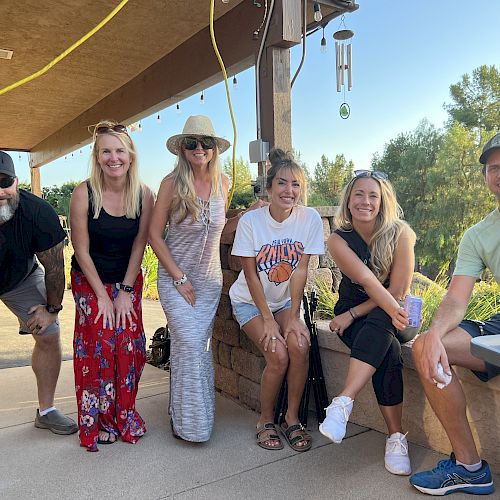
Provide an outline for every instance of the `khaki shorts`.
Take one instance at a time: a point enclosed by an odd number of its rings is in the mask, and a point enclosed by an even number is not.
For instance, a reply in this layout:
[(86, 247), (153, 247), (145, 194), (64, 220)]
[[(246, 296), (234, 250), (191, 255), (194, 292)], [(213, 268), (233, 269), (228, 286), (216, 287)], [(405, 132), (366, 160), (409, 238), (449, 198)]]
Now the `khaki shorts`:
[[(0, 300), (4, 303), (7, 308), (11, 310), (18, 319), (20, 327), (19, 334), (32, 334), (32, 331), (27, 327), (26, 322), (31, 318), (28, 313), (29, 309), (35, 305), (47, 303), (44, 273), (39, 267), (13, 289), (0, 296)], [(60, 328), (58, 319), (48, 326), (42, 336), (59, 334)]]

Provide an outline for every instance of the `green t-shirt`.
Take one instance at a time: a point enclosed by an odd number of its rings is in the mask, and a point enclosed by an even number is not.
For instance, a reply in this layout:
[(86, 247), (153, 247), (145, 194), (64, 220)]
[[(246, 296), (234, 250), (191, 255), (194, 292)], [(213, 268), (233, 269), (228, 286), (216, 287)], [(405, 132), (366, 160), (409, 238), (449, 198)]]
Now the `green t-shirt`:
[(498, 284), (500, 285), (500, 209), (496, 209), (477, 224), (469, 228), (464, 234), (460, 243), (454, 275), (461, 275), (479, 278), (486, 267), (490, 270)]

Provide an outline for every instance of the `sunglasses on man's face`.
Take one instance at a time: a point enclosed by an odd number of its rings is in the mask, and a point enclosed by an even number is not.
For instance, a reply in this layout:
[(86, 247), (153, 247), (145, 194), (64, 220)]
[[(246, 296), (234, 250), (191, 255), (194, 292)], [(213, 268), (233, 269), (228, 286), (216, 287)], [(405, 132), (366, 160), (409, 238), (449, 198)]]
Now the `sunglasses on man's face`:
[(96, 132), (97, 135), (103, 134), (111, 132), (121, 133), (125, 133), (128, 134), (127, 127), (121, 124), (115, 124), (117, 125), (109, 126), (101, 126), (97, 127)]
[(207, 136), (208, 137), (195, 138), (197, 137), (187, 137), (183, 139), (182, 144), (185, 150), (195, 150), (199, 142), (203, 150), (210, 150), (215, 148), (216, 144), (215, 138)]
[(16, 178), (17, 177), (13, 177), (9, 176), (8, 177), (0, 178), (0, 188), (4, 189), (12, 186)]
[(355, 170), (354, 173), (355, 178), (370, 177), (381, 180), (387, 180), (389, 176), (385, 173), (380, 171), (362, 170)]

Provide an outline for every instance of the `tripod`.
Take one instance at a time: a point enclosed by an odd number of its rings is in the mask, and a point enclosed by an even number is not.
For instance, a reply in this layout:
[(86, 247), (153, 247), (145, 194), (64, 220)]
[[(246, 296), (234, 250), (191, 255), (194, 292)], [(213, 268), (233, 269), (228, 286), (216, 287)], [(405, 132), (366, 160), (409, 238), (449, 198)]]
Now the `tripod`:
[[(316, 324), (313, 320), (313, 314), (317, 307), (317, 296), (315, 291), (311, 291), (309, 298), (306, 292), (303, 297), (304, 317), (305, 323), (309, 330), (311, 343), (309, 355), (309, 367), (308, 376), (299, 409), (299, 420), (305, 426), (307, 426), (309, 400), (311, 389), (314, 394), (316, 414), (319, 422), (323, 421), (326, 416), (325, 409), (329, 403), (323, 372), (319, 348)], [(274, 422), (280, 425), (284, 420), (287, 409), (287, 383), (285, 377), (278, 396), (275, 408), (274, 417)]]

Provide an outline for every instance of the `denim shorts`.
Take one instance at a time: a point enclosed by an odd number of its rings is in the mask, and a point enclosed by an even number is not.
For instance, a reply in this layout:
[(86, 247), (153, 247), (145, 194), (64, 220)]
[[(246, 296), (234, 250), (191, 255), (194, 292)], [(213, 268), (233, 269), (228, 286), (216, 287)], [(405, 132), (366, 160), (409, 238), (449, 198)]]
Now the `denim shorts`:
[[(500, 335), (500, 313), (493, 315), (488, 321), (464, 320), (459, 324), (459, 327), (465, 330), (473, 338), (488, 335)], [(482, 381), (487, 381), (500, 374), (500, 367), (491, 364), (486, 362), (486, 372), (471, 371)]]
[[(232, 305), (233, 310), (233, 314), (235, 318), (239, 324), (241, 329), (246, 323), (258, 316), (262, 316), (260, 310), (253, 304), (249, 303), (237, 302), (233, 302)], [(292, 304), (291, 299), (289, 299), (284, 306), (277, 310), (273, 312), (273, 315), (284, 310), (290, 309)]]

